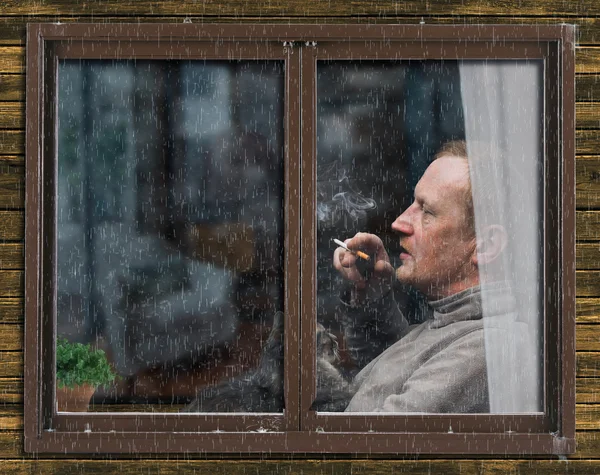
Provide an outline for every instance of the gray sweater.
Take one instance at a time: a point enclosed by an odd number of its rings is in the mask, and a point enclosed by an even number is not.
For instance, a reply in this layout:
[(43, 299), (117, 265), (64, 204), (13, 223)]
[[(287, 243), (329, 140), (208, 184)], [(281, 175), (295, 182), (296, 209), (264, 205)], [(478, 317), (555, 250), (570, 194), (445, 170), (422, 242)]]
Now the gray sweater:
[[(485, 286), (486, 306), (486, 327), (484, 332), (481, 287), (475, 287), (446, 298), (429, 303), (433, 310), (433, 317), (421, 324), (409, 326), (401, 312), (391, 296), (363, 307), (347, 307), (348, 330), (346, 334), (349, 348), (358, 361), (371, 360), (354, 378), (353, 385), (356, 392), (345, 411), (358, 412), (490, 413), (485, 343), (485, 338), (506, 338), (503, 334), (495, 335), (494, 318), (513, 319), (515, 303), (508, 287), (503, 282)], [(386, 338), (398, 340), (389, 346)], [(374, 354), (382, 350), (381, 345), (388, 348), (373, 358)], [(505, 325), (501, 325), (498, 333), (503, 333)], [(375, 338), (375, 334), (388, 336)]]

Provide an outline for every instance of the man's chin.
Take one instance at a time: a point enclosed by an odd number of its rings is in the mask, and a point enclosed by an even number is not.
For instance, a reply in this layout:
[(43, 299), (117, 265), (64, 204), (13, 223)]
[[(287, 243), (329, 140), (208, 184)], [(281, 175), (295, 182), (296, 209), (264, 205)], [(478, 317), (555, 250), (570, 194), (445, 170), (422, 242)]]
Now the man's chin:
[(410, 285), (412, 280), (410, 270), (406, 267), (408, 266), (401, 266), (396, 269), (395, 275), (396, 273), (396, 278), (400, 283)]

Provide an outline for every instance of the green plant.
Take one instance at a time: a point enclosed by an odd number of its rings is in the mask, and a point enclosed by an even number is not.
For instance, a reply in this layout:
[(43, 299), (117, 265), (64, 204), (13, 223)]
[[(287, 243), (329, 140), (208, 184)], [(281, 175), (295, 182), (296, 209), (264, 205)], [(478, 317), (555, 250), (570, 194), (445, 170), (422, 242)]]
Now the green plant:
[(93, 350), (89, 344), (71, 343), (63, 338), (57, 340), (56, 359), (56, 373), (57, 383), (59, 387), (67, 387), (72, 388), (79, 385), (88, 384), (95, 386), (101, 386), (109, 384), (115, 380), (116, 376), (108, 360), (104, 351), (99, 349)]

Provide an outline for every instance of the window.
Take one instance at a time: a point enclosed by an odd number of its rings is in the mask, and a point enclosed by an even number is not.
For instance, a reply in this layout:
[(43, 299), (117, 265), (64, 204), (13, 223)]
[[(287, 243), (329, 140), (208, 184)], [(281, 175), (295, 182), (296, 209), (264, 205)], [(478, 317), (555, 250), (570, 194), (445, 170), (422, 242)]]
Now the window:
[[(572, 26), (545, 27), (182, 25), (45, 25), (30, 25), (28, 34), (25, 427), (28, 452), (137, 452), (567, 453), (574, 451), (574, 35)], [(56, 344), (59, 339), (87, 343), (104, 350), (119, 379), (96, 390), (85, 412), (62, 408), (56, 377)], [(332, 260), (343, 258), (333, 239), (349, 240), (359, 231), (382, 239), (364, 244), (368, 259), (343, 253), (347, 267), (336, 270)], [(371, 278), (363, 291), (351, 282)]]

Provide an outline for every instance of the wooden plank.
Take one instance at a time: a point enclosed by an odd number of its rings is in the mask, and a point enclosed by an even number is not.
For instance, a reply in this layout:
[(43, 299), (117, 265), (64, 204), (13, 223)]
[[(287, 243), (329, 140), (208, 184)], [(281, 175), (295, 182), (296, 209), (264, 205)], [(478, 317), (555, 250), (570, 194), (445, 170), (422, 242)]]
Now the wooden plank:
[(0, 129), (8, 128), (12, 129), (17, 128), (25, 128), (25, 106), (24, 102), (0, 102)]
[[(596, 459), (600, 458), (600, 431), (578, 431), (576, 434), (577, 449), (575, 454), (569, 456), (569, 458), (592, 459)], [(7, 447), (10, 447), (10, 443), (7, 439), (6, 443)]]
[(579, 155), (600, 155), (600, 130), (576, 130), (576, 153)]
[(0, 405), (11, 404), (22, 404), (23, 400), (24, 386), (22, 378), (2, 378), (0, 381)]
[(600, 206), (600, 157), (581, 156), (576, 159), (575, 165), (576, 167), (576, 204), (578, 209), (593, 209)]
[(576, 104), (576, 126), (578, 129), (587, 128), (600, 128), (600, 103), (592, 102), (580, 102)]
[(7, 73), (12, 74), (21, 74), (25, 72), (25, 48), (22, 46), (7, 46), (3, 47), (0, 47), (0, 73), (5, 74)]
[[(0, 455), (4, 458), (18, 458), (26, 456), (23, 451), (23, 431), (0, 431)], [(583, 440), (591, 447), (595, 447), (595, 441), (592, 437), (588, 437)], [(593, 435), (593, 432), (589, 433)]]
[(0, 101), (25, 101), (25, 75), (21, 74), (16, 75), (14, 74), (0, 74)]
[[(409, 24), (415, 24), (423, 21), (427, 24), (505, 24), (534, 25), (547, 24), (554, 25), (562, 23), (576, 23), (578, 28), (578, 44), (583, 45), (594, 44), (600, 42), (600, 22), (596, 17), (583, 18), (555, 17), (483, 16), (472, 12), (457, 16), (440, 17), (436, 14), (430, 16), (421, 12), (414, 16), (402, 15), (370, 16), (369, 23), (396, 24), (400, 25)], [(7, 45), (23, 45), (25, 41), (26, 29), (26, 23), (49, 22), (48, 18), (43, 16), (31, 16), (25, 17), (5, 17), (0, 19), (0, 44)], [(183, 20), (181, 16), (146, 16), (142, 19), (139, 13), (136, 17), (126, 16), (112, 16), (108, 18), (95, 18), (91, 19), (85, 16), (67, 16), (63, 15), (59, 18), (62, 23), (97, 21), (115, 23), (129, 23), (139, 21), (146, 23), (179, 23)], [(360, 21), (358, 17), (309, 16), (304, 13), (300, 16), (276, 17), (268, 19), (270, 23), (309, 24), (327, 24), (356, 23)], [(220, 15), (218, 23), (250, 23), (265, 22), (264, 18), (260, 16), (240, 16), (236, 14), (227, 16)], [(208, 21), (203, 16), (188, 14), (187, 18), (193, 22), (204, 22)]]
[(578, 298), (576, 302), (577, 324), (583, 323), (596, 324), (600, 323), (600, 299), (596, 299)]
[(576, 101), (587, 101), (589, 102), (600, 101), (600, 75), (576, 75)]
[(0, 240), (22, 240), (24, 237), (24, 211), (0, 211)]
[(0, 407), (0, 430), (23, 430), (23, 405), (4, 405)]
[(578, 270), (589, 269), (600, 269), (600, 243), (579, 243), (576, 247), (576, 266)]
[(0, 155), (0, 166), (5, 165), (19, 166), (23, 167), (25, 163), (24, 158), (24, 156), (20, 155)]
[(600, 351), (600, 325), (594, 324), (578, 324), (576, 328), (576, 347), (578, 351)]
[(576, 63), (575, 67), (576, 73), (592, 73), (596, 74), (596, 73), (600, 72), (600, 47), (586, 47), (584, 48), (577, 48), (576, 53)]
[(0, 167), (0, 207), (5, 208), (23, 208), (25, 203), (25, 186), (24, 182), (25, 178), (25, 172), (23, 167), (19, 167), (4, 165)]
[(600, 353), (596, 352), (577, 352), (576, 357), (576, 374), (577, 378), (584, 377), (600, 377)]
[(4, 244), (0, 243), (0, 269), (24, 269), (24, 245), (20, 243), (12, 243)]
[(451, 475), (514, 474), (534, 473), (538, 475), (555, 475), (559, 474), (596, 475), (600, 472), (600, 460), (583, 460), (575, 458), (571, 460), (559, 460), (555, 457), (544, 459), (519, 458), (515, 459), (504, 458), (493, 460), (458, 458), (447, 459), (441, 458), (434, 459), (421, 456), (416, 459), (409, 458), (405, 459), (366, 460), (362, 457), (355, 459), (319, 460), (323, 456), (306, 458), (272, 455), (270, 460), (268, 455), (248, 460), (235, 455), (220, 458), (192, 460), (199, 457), (193, 454), (186, 454), (185, 458), (172, 459), (173, 457), (158, 459), (146, 455), (144, 459), (131, 460), (99, 457), (84, 459), (79, 456), (74, 459), (52, 458), (52, 454), (41, 459), (39, 455), (30, 458), (8, 459), (2, 461), (2, 468), (12, 475), (49, 474), (132, 474), (195, 475), (268, 475), (285, 473), (312, 474), (358, 474), (365, 475), (388, 474), (412, 474), (439, 473)]
[(600, 296), (600, 271), (576, 271), (576, 293), (577, 297), (596, 297)]
[(23, 349), (24, 328), (23, 325), (17, 324), (2, 324), (0, 327), (0, 351), (18, 351)]
[(13, 324), (17, 323), (22, 324), (24, 323), (24, 303), (22, 298), (2, 298), (0, 301), (0, 324)]
[(600, 212), (592, 211), (577, 211), (576, 216), (576, 232), (578, 241), (595, 241), (599, 239), (600, 235)]
[(23, 351), (8, 351), (6, 352), (0, 352), (0, 377), (23, 377), (24, 373), (23, 369), (24, 365), (23, 356)]
[(600, 405), (586, 404), (576, 404), (576, 426), (577, 430), (600, 430)]
[(214, 15), (243, 17), (247, 16), (262, 17), (298, 16), (307, 17), (318, 15), (327, 16), (353, 17), (359, 15), (378, 17), (384, 16), (415, 15), (419, 18), (423, 15), (433, 15), (453, 17), (458, 15), (501, 16), (536, 16), (540, 17), (571, 16), (593, 17), (599, 15), (599, 6), (595, 0), (580, 0), (576, 2), (564, 2), (557, 0), (547, 0), (542, 4), (533, 0), (506, 0), (502, 2), (484, 2), (480, 0), (449, 0), (442, 2), (431, 2), (423, 3), (418, 0), (409, 0), (399, 3), (392, 0), (381, 0), (377, 2), (347, 2), (343, 0), (330, 0), (326, 2), (298, 0), (267, 2), (247, 2), (239, 0), (222, 0), (218, 2), (180, 2), (176, 0), (166, 0), (159, 2), (141, 2), (116, 0), (105, 0), (99, 3), (93, 2), (80, 2), (74, 3), (69, 0), (47, 0), (43, 2), (36, 0), (3, 0), (3, 12), (10, 12), (10, 16), (73, 15), (107, 15), (166, 16), (173, 15), (184, 16), (201, 15), (205, 17)]
[[(576, 381), (576, 399), (577, 403), (596, 404), (600, 404), (600, 378), (578, 378)], [(2, 387), (0, 383), (0, 388)]]
[(19, 297), (23, 296), (24, 287), (23, 286), (24, 282), (23, 281), (24, 271), (2, 270), (4, 271), (0, 271), (0, 297)]
[(22, 130), (4, 130), (0, 129), (0, 155), (25, 155), (25, 132)]

